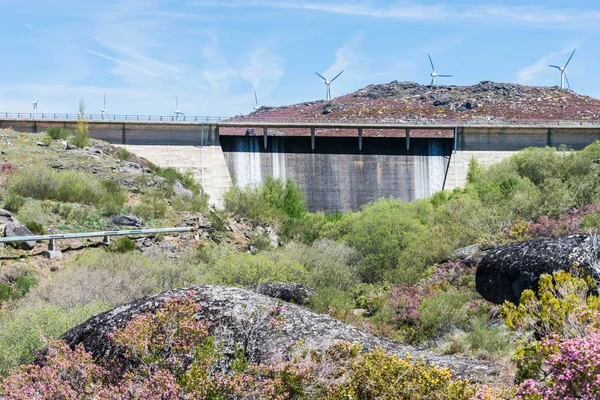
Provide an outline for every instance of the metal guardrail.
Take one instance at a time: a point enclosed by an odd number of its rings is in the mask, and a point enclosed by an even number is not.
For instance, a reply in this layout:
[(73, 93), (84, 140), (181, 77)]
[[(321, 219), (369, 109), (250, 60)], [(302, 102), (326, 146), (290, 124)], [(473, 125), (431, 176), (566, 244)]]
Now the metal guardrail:
[[(229, 119), (231, 117), (199, 116), (188, 116), (182, 115), (177, 117), (173, 115), (166, 116), (156, 115), (130, 115), (126, 114), (122, 115), (90, 114), (85, 114), (84, 117), (88, 122), (146, 122), (155, 123), (159, 122), (172, 123), (217, 123), (223, 120)], [(0, 114), (0, 120), (50, 121), (75, 121), (79, 118), (79, 114), (51, 113), (13, 113), (5, 112)]]
[(173, 228), (140, 229), (130, 230), (108, 231), (77, 233), (54, 234), (46, 235), (14, 236), (4, 237), (0, 238), (0, 243), (28, 242), (31, 241), (49, 241), (48, 248), (49, 251), (56, 251), (55, 240), (62, 239), (70, 239), (83, 238), (100, 237), (104, 238), (103, 243), (107, 244), (111, 243), (109, 237), (114, 236), (120, 236), (137, 235), (161, 233), (186, 232), (192, 231), (193, 229), (189, 227), (182, 227), (178, 228)]
[(228, 119), (221, 119), (221, 124), (226, 126), (229, 123), (273, 123), (310, 124), (355, 125), (363, 124), (387, 126), (389, 125), (436, 126), (468, 127), (471, 126), (517, 126), (534, 127), (538, 126), (543, 127), (553, 126), (576, 127), (600, 127), (600, 120), (544, 120), (488, 119), (454, 120), (420, 119), (416, 120), (404, 119), (386, 119), (364, 118), (357, 119), (349, 118), (339, 118), (335, 119), (319, 118), (269, 118), (247, 117), (235, 117)]
[[(394, 125), (429, 126), (450, 126), (454, 127), (485, 126), (542, 127), (600, 127), (600, 120), (544, 120), (498, 119), (445, 120), (429, 119), (392, 119), (362, 118), (317, 118), (261, 117), (247, 116), (227, 117), (205, 116), (177, 116), (171, 115), (167, 116), (153, 115), (118, 115), (86, 114), (85, 118), (90, 122), (116, 122), (179, 123), (183, 124), (200, 123), (211, 123), (227, 125), (227, 123), (279, 123), (302, 124), (308, 125), (312, 124), (353, 125), (364, 124), (385, 126)], [(77, 121), (79, 114), (44, 113), (13, 113), (5, 112), (0, 114), (0, 120), (61, 121)]]

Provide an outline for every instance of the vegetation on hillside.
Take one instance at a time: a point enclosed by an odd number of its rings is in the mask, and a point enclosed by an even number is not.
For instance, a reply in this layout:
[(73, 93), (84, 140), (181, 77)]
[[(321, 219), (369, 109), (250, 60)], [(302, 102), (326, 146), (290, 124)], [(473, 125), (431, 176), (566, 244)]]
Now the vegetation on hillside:
[[(190, 214), (211, 221), (210, 234), (198, 241), (199, 247), (181, 248), (174, 258), (168, 249), (141, 253), (132, 240), (123, 240), (106, 249), (88, 249), (65, 259), (55, 273), (0, 271), (0, 375), (11, 376), (2, 383), (5, 392), (23, 393), (23, 382), (40, 382), (39, 370), (32, 366), (16, 367), (29, 363), (44, 344), (93, 314), (147, 295), (194, 284), (215, 284), (246, 287), (272, 281), (294, 281), (317, 289), (309, 306), (373, 333), (404, 342), (422, 345), (443, 353), (476, 357), (508, 364), (515, 360), (518, 385), (500, 390), (478, 387), (452, 380), (449, 372), (371, 351), (351, 360), (348, 354), (338, 360), (345, 368), (343, 378), (319, 394), (323, 398), (384, 398), (411, 386), (414, 399), (456, 398), (498, 399), (519, 396), (524, 399), (555, 398), (550, 392), (580, 394), (588, 373), (597, 376), (593, 363), (570, 357), (574, 348), (586, 349), (580, 356), (594, 359), (596, 348), (598, 299), (588, 295), (591, 283), (582, 278), (563, 275), (543, 278), (539, 293), (526, 292), (521, 307), (497, 307), (483, 300), (474, 289), (475, 264), (457, 261), (454, 250), (477, 242), (484, 247), (520, 240), (597, 229), (600, 224), (600, 167), (592, 161), (600, 157), (600, 141), (580, 151), (560, 152), (551, 148), (529, 148), (488, 169), (472, 160), (466, 187), (408, 203), (393, 199), (382, 199), (364, 206), (357, 212), (342, 214), (308, 213), (301, 191), (293, 182), (268, 179), (263, 187), (233, 188), (225, 195), (226, 211), (209, 210), (201, 189), (190, 175), (149, 165), (151, 171), (132, 178), (120, 174), (118, 156), (102, 159), (115, 168), (96, 166), (98, 173), (91, 173), (76, 156), (65, 156), (66, 171), (37, 163), (35, 169), (24, 164), (38, 156), (29, 147), (22, 157), (0, 158), (0, 205), (37, 229), (104, 229), (108, 216), (125, 211), (143, 217), (145, 226), (179, 221)], [(78, 393), (92, 386), (110, 392), (127, 388), (142, 393), (159, 388), (189, 395), (196, 390), (215, 390), (215, 399), (237, 382), (247, 391), (273, 389), (272, 398), (309, 398), (320, 389), (312, 374), (298, 371), (299, 361), (277, 366), (248, 365), (240, 360), (241, 370), (219, 377), (206, 353), (211, 340), (198, 325), (197, 341), (191, 344), (194, 369), (150, 368), (118, 379), (108, 373), (115, 366), (95, 364), (81, 349), (70, 349), (52, 341), (49, 354), (56, 358), (43, 370), (64, 393)], [(100, 372), (96, 380), (68, 380), (61, 368)], [(192, 199), (183, 200), (172, 191), (174, 182), (181, 181), (194, 193)], [(235, 221), (244, 220), (250, 228), (243, 238), (236, 237)], [(273, 246), (264, 225), (277, 231), (283, 246)], [(153, 344), (143, 350), (151, 363), (161, 363)], [(558, 377), (578, 366), (574, 378), (567, 387)], [(125, 342), (135, 336), (137, 327), (133, 326), (120, 339), (125, 347), (138, 345)], [(310, 363), (307, 371), (321, 371), (323, 358)], [(12, 140), (26, 142), (29, 138), (17, 134)], [(53, 145), (36, 151), (60, 151)], [(426, 376), (436, 382), (419, 381), (416, 376)], [(398, 376), (405, 371), (394, 386), (392, 376)], [(135, 157), (121, 152), (121, 158)], [(410, 386), (413, 378), (420, 383)]]

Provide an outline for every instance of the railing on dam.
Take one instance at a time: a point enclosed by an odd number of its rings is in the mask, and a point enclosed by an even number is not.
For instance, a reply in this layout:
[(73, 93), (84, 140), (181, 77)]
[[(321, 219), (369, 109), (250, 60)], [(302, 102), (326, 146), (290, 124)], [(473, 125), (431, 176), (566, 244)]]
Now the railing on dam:
[(405, 125), (429, 127), (427, 126), (460, 127), (467, 127), (471, 126), (480, 127), (488, 126), (495, 127), (505, 126), (518, 127), (583, 127), (596, 128), (600, 127), (600, 120), (540, 120), (508, 119), (484, 119), (454, 120), (432, 119), (402, 119), (380, 118), (338, 118), (334, 119), (330, 118), (280, 118), (272, 117), (266, 118), (249, 116), (247, 117), (236, 117), (228, 119), (221, 119), (220, 124), (224, 126), (242, 124), (246, 123), (251, 124), (275, 124), (330, 125), (364, 125), (398, 126)]
[[(96, 114), (84, 114), (85, 119), (92, 122), (141, 122), (158, 123), (162, 122), (167, 123), (217, 123), (223, 120), (231, 119), (229, 117), (199, 116), (189, 116), (183, 115), (177, 116), (171, 115), (167, 116), (155, 115), (140, 115), (134, 114), (130, 115)], [(13, 120), (36, 121), (77, 121), (79, 114), (51, 113), (6, 113), (0, 113), (0, 120)]]
[[(224, 127), (231, 127), (245, 125), (259, 125), (276, 124), (282, 126), (311, 126), (315, 125), (344, 127), (344, 125), (353, 126), (367, 125), (383, 127), (400, 127), (404, 126), (430, 128), (478, 127), (541, 127), (546, 128), (557, 127), (590, 128), (600, 128), (600, 120), (561, 120), (489, 119), (485, 118), (453, 120), (435, 119), (404, 119), (382, 118), (290, 118), (243, 116), (232, 117), (171, 115), (113, 114), (88, 114), (84, 116), (89, 122), (120, 122), (173, 123), (184, 124), (205, 123), (218, 124)], [(79, 114), (57, 113), (16, 113), (2, 112), (0, 116), (0, 120), (47, 121), (77, 121)]]

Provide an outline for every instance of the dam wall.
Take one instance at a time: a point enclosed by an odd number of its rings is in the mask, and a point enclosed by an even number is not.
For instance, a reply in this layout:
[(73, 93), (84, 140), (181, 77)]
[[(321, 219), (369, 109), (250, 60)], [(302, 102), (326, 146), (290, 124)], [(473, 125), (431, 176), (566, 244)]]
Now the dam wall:
[(232, 179), (238, 186), (259, 185), (269, 176), (284, 179), (291, 178), (303, 191), (310, 211), (324, 211), (328, 212), (358, 210), (360, 206), (383, 197), (399, 198), (407, 201), (430, 196), (444, 187), (453, 143), (452, 139), (411, 139), (408, 150), (405, 138), (363, 138), (363, 150), (359, 151), (356, 138), (346, 137), (321, 137), (316, 140), (315, 150), (311, 150), (311, 137), (269, 136), (266, 150), (261, 136), (221, 136), (220, 141)]

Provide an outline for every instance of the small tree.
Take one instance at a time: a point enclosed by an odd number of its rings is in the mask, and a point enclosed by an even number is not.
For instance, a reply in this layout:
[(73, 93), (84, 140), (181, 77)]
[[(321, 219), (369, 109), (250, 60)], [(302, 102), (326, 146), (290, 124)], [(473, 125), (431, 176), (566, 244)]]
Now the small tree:
[(70, 139), (70, 143), (80, 148), (85, 147), (89, 145), (89, 134), (88, 121), (85, 115), (85, 104), (83, 98), (81, 98), (79, 104), (79, 109), (75, 131), (75, 135)]

